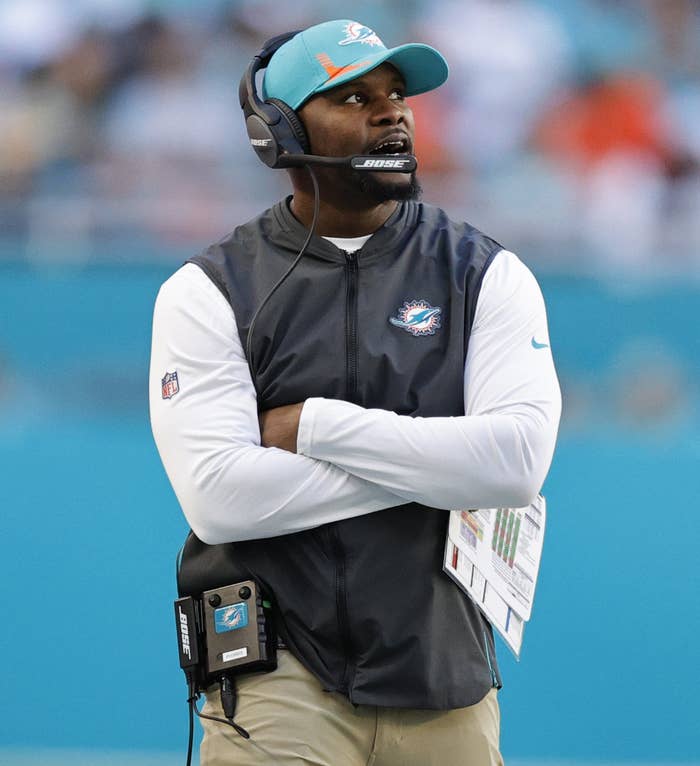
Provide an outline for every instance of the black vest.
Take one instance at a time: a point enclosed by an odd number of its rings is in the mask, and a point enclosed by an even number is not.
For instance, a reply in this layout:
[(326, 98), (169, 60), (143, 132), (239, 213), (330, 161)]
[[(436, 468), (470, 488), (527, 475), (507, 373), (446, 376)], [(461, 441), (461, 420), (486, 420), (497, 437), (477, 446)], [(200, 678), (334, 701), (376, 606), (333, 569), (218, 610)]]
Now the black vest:
[[(290, 649), (326, 688), (346, 694), (353, 703), (400, 707), (448, 709), (474, 704), (500, 682), (491, 627), (471, 600), (441, 571), (449, 512), (409, 503), (302, 532), (273, 538), (208, 546), (190, 533), (183, 550), (178, 582), (181, 595), (196, 595), (207, 589), (250, 577), (257, 579), (273, 596), (278, 630)], [(260, 410), (320, 397), (335, 398), (411, 416), (463, 416), (463, 372), (471, 325), (483, 276), (500, 245), (464, 223), (451, 222), (440, 208), (405, 202), (356, 254), (346, 254), (324, 239), (313, 236), (304, 257), (256, 318), (251, 347)], [(283, 201), (192, 260), (213, 280), (232, 305), (244, 349), (253, 314), (299, 251), (307, 233)]]

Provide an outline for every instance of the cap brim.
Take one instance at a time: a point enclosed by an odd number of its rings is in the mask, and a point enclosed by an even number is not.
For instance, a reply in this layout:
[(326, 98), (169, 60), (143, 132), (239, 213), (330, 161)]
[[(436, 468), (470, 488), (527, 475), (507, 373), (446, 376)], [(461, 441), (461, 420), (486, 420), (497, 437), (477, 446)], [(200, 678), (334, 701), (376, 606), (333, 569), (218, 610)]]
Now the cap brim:
[[(410, 43), (386, 50), (374, 55), (362, 56), (353, 64), (314, 90), (309, 97), (329, 90), (359, 77), (386, 62), (393, 64), (403, 76), (406, 87), (406, 96), (413, 96), (435, 89), (444, 83), (448, 77), (449, 69), (446, 61), (437, 50), (428, 45), (417, 43)], [(362, 66), (356, 66), (361, 62)]]

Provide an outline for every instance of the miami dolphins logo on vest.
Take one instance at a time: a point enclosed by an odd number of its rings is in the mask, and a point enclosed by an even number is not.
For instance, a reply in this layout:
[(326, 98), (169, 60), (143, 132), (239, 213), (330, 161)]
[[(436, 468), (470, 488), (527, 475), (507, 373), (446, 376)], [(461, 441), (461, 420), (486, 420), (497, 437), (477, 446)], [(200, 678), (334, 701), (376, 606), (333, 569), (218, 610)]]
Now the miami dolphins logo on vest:
[(383, 46), (383, 43), (373, 30), (357, 22), (352, 21), (346, 26), (345, 31), (346, 37), (338, 42), (339, 45), (346, 45), (354, 43), (360, 43), (372, 46)]
[(399, 327), (416, 336), (433, 335), (441, 326), (441, 308), (431, 306), (425, 299), (406, 301), (397, 311), (397, 316), (389, 317), (389, 322), (393, 325)]

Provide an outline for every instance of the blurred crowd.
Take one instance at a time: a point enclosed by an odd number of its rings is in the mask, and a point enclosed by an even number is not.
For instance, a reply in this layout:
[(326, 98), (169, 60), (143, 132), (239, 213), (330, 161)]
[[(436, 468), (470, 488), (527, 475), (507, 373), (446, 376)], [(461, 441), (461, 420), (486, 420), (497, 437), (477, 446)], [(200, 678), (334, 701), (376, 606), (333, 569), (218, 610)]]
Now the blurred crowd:
[(444, 88), (413, 99), (423, 195), (531, 258), (564, 270), (626, 269), (700, 272), (700, 0), (395, 0), (379, 3), (355, 0), (350, 8), (336, 1), (205, 0), (0, 0), (0, 256), (45, 259), (156, 258), (207, 244), (288, 192), (285, 174), (264, 169), (247, 145), (237, 98), (239, 76), (262, 41), (275, 34), (347, 14), (375, 28), (388, 46), (412, 40), (434, 44), (447, 57), (452, 72)]

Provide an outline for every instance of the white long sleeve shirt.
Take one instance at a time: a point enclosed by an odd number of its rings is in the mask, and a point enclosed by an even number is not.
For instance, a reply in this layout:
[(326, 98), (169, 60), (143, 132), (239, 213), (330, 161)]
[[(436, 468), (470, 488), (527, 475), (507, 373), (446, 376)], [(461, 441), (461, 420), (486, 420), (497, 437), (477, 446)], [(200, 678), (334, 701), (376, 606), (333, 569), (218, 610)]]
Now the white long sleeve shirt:
[[(464, 372), (464, 416), (426, 418), (406, 416), (316, 397), (303, 403), (296, 453), (261, 446), (256, 396), (230, 304), (202, 270), (192, 263), (181, 267), (161, 288), (155, 305), (149, 390), (152, 429), (163, 464), (189, 524), (199, 539), (211, 544), (277, 536), (415, 501), (441, 509), (523, 506), (532, 500), (542, 485), (551, 461), (561, 412), (561, 398), (550, 349), (544, 301), (534, 277), (515, 255), (502, 249), (487, 270), (478, 299)], [(178, 372), (178, 392), (163, 399), (161, 380), (169, 372)]]

